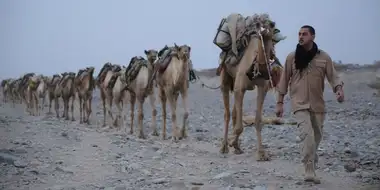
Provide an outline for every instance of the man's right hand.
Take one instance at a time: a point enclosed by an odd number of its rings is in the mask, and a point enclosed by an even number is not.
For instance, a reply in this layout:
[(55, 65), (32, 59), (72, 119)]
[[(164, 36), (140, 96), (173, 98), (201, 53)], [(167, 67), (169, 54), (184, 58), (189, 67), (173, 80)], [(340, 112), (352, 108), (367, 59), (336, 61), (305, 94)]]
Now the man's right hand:
[(279, 102), (278, 102), (276, 106), (276, 116), (278, 117), (282, 117), (283, 115), (284, 110), (283, 109), (283, 103)]

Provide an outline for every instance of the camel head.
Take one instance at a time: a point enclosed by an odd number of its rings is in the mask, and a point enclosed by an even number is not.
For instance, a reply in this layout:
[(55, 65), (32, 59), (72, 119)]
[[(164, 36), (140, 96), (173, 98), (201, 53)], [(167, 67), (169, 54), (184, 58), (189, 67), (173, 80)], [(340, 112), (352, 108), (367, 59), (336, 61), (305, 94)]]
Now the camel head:
[(89, 73), (93, 73), (95, 69), (94, 67), (90, 66), (91, 67), (86, 67), (86, 71)]
[(75, 78), (76, 74), (75, 72), (68, 72), (67, 75), (69, 78)]
[[(277, 40), (277, 35), (279, 30), (276, 28), (276, 24), (270, 19), (268, 14), (255, 14), (247, 19), (247, 27), (251, 29), (253, 33), (253, 34), (257, 34), (254, 37), (258, 38), (259, 43), (257, 47), (258, 48), (259, 58), (260, 62), (265, 62), (264, 51), (266, 56), (266, 60), (269, 60), (273, 51), (274, 45), (278, 39)], [(264, 49), (263, 50), (262, 45), (261, 43), (265, 44), (264, 45)]]
[(154, 63), (158, 57), (158, 51), (151, 49), (149, 50), (144, 50), (145, 55), (147, 56), (147, 61), (148, 59), (149, 63)]
[(190, 58), (191, 47), (187, 45), (183, 45), (179, 47), (179, 57), (185, 60), (189, 60)]
[(63, 72), (65, 73), (61, 73), (62, 78), (65, 78), (68, 74), (68, 72)]
[(117, 72), (121, 71), (121, 66), (119, 65), (114, 64), (116, 65), (112, 65), (111, 71), (113, 72)]

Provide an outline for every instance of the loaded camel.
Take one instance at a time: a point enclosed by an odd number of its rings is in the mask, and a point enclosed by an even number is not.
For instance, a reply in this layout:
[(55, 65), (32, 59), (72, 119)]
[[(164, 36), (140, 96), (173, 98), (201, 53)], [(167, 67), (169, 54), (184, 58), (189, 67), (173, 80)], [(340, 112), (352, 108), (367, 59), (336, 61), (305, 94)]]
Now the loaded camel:
[(53, 100), (54, 100), (56, 113), (57, 114), (57, 118), (59, 117), (58, 112), (59, 106), (59, 102), (58, 102), (60, 95), (60, 93), (55, 93), (57, 88), (59, 88), (59, 86), (58, 85), (62, 78), (60, 75), (56, 74), (54, 74), (52, 78), (48, 80), (47, 85), (49, 101), (49, 105), (48, 114), (50, 114), (52, 113), (51, 110)]
[(80, 113), (80, 123), (85, 123), (90, 124), (90, 116), (92, 112), (92, 105), (91, 107), (92, 101), (92, 97), (93, 91), (95, 88), (93, 73), (95, 68), (93, 67), (87, 67), (87, 68), (79, 70), (75, 79), (75, 85), (77, 93), (78, 93)]
[(96, 79), (96, 83), (100, 90), (100, 92), (103, 108), (103, 113), (104, 117), (103, 122), (103, 127), (107, 126), (106, 125), (107, 117), (107, 112), (113, 121), (114, 119), (111, 110), (112, 106), (113, 96), (113, 85), (115, 84), (110, 85), (111, 78), (114, 77), (114, 74), (120, 71), (121, 67), (118, 65), (114, 65), (109, 62), (108, 62), (103, 65), (103, 66), (98, 75)]
[[(156, 81), (159, 88), (158, 90), (162, 106), (163, 123), (162, 132), (162, 139), (166, 139), (166, 103), (168, 99), (172, 116), (171, 118), (172, 122), (172, 141), (178, 141), (180, 137), (186, 138), (186, 127), (188, 120), (188, 116), (189, 116), (187, 104), (188, 92), (188, 87), (187, 80), (189, 75), (188, 70), (188, 63), (190, 58), (190, 54), (191, 48), (186, 45), (178, 46), (174, 43), (174, 47), (165, 47), (169, 49), (167, 49), (160, 58), (160, 63), (156, 64), (157, 76)], [(177, 100), (180, 93), (182, 98), (184, 109), (184, 111), (182, 127), (180, 133), (179, 133), (177, 125), (176, 111), (177, 105)]]
[(48, 78), (42, 75), (39, 75), (38, 77), (39, 83), (35, 92), (36, 94), (37, 99), (42, 99), (42, 100), (41, 104), (40, 105), (38, 100), (38, 110), (39, 108), (42, 112), (44, 110), (46, 98), (47, 86)]
[[(154, 84), (149, 82), (153, 74), (154, 64), (157, 58), (158, 51), (152, 49), (150, 50), (146, 50), (143, 52), (147, 55), (147, 60), (139, 56), (132, 57), (128, 66), (119, 78), (124, 84), (117, 82), (118, 84), (114, 86), (118, 88), (114, 91), (115, 96), (117, 101), (121, 100), (118, 95), (120, 90), (123, 91), (127, 90), (130, 96), (130, 104), (131, 102), (130, 111), (131, 122), (130, 127), (130, 134), (133, 134), (134, 122), (134, 110), (136, 99), (138, 103), (138, 131), (139, 129), (138, 138), (145, 138), (143, 130), (143, 120), (144, 116), (143, 107), (146, 97), (149, 96), (149, 99), (152, 110), (152, 126), (151, 126), (153, 130), (152, 135), (154, 136), (158, 136), (156, 125), (156, 116), (157, 114), (155, 102)], [(119, 117), (121, 117), (121, 109), (119, 105)]]
[[(275, 29), (275, 23), (269, 20), (260, 18), (255, 18), (255, 28), (253, 34), (246, 36), (248, 43), (245, 48), (241, 59), (235, 64), (230, 64), (224, 63), (226, 52), (222, 52), (220, 59), (222, 66), (220, 73), (221, 89), (223, 95), (224, 109), (224, 137), (220, 151), (222, 153), (228, 153), (228, 129), (230, 118), (230, 109), (229, 96), (230, 90), (234, 95), (234, 102), (232, 114), (233, 135), (229, 141), (229, 145), (235, 149), (235, 154), (239, 154), (243, 153), (239, 144), (239, 138), (243, 130), (243, 99), (247, 90), (252, 90), (257, 86), (257, 107), (255, 120), (256, 126), (255, 124), (257, 139), (257, 151), (256, 156), (258, 161), (264, 161), (269, 160), (269, 156), (265, 152), (262, 142), (262, 114), (264, 101), (268, 90), (268, 88), (275, 86), (278, 81), (270, 81), (270, 74), (268, 67), (269, 56), (273, 47), (273, 36)], [(258, 71), (262, 74), (260, 75), (252, 76), (253, 70)]]

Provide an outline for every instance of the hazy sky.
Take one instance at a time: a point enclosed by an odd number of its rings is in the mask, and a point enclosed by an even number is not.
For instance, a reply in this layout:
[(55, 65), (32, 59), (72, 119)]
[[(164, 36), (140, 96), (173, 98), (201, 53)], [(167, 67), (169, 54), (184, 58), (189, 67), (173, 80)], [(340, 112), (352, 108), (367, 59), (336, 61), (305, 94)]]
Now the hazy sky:
[(233, 12), (238, 12), (245, 16), (260, 13), (267, 12), (276, 23), (278, 27), (288, 38), (277, 45), (277, 55), (283, 63), (287, 54), (294, 49), (297, 43), (297, 36), (299, 28), (306, 23), (316, 28), (316, 41), (320, 48), (328, 52), (334, 60), (341, 60), (345, 62), (364, 64), (372, 63), (375, 59), (380, 59), (380, 20), (380, 0), (320, 0), (316, 1), (294, 0), (203, 0), (104, 0), (0, 0), (0, 78), (17, 76), (30, 71), (46, 74), (50, 74), (67, 71), (75, 71), (86, 66), (95, 66), (97, 72), (104, 63), (108, 61), (117, 64), (127, 64), (132, 56), (140, 55), (144, 56), (144, 49), (161, 48), (166, 44), (189, 44), (192, 48), (192, 60), (195, 68), (209, 68), (218, 66), (218, 57), (220, 50), (212, 43), (216, 30), (221, 18)]

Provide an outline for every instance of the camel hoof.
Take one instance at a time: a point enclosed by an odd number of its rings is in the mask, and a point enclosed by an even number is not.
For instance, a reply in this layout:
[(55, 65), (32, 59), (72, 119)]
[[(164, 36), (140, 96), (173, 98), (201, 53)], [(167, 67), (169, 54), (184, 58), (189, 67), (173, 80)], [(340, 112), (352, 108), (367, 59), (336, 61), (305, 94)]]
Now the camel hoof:
[(141, 131), (138, 136), (138, 138), (143, 139), (145, 139), (145, 136)]
[(228, 144), (226, 143), (222, 143), (222, 146), (219, 152), (222, 154), (228, 154), (229, 152)]
[(83, 124), (83, 121), (81, 119), (79, 123), (82, 124)]
[(133, 130), (129, 130), (131, 131), (128, 133), (132, 135), (133, 134)]
[(181, 130), (181, 137), (183, 138), (187, 138), (187, 135), (186, 130), (187, 129), (183, 128)]
[(177, 143), (179, 140), (179, 138), (174, 136), (172, 136), (171, 140), (173, 141), (171, 142)]
[(166, 140), (166, 135), (164, 133), (162, 136), (162, 140)]
[(304, 179), (305, 182), (313, 182), (315, 184), (320, 184), (321, 182), (322, 181), (315, 176), (306, 176)]
[(158, 132), (156, 131), (158, 130), (154, 130), (152, 133), (152, 136), (159, 136)]
[(242, 154), (245, 152), (243, 151), (239, 148), (235, 147), (234, 154), (238, 154), (236, 155)]
[(270, 158), (264, 150), (258, 150), (256, 154), (256, 160), (259, 161), (270, 161)]
[(73, 119), (72, 117), (71, 121), (75, 121), (74, 117)]

